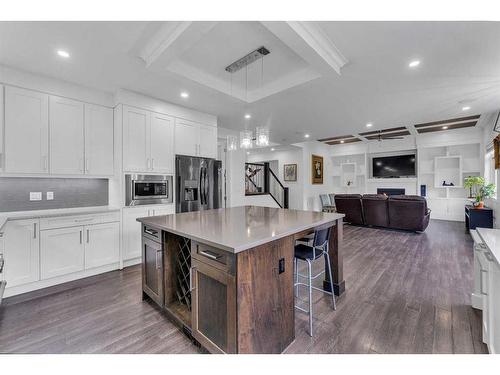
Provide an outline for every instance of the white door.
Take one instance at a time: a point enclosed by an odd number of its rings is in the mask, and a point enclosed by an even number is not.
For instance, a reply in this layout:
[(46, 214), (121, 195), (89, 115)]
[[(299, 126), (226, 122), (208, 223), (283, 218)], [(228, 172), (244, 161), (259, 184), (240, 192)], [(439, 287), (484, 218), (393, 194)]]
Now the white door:
[(150, 118), (150, 112), (131, 107), (125, 106), (123, 108), (123, 167), (124, 171), (133, 171), (142, 172), (150, 170), (149, 142)]
[(84, 229), (83, 225), (78, 227), (65, 228), (46, 230), (40, 231), (40, 275), (42, 280), (84, 270), (84, 245), (83, 241)]
[(85, 174), (110, 176), (114, 174), (114, 156), (113, 109), (97, 105), (85, 104)]
[(141, 241), (142, 237), (141, 230), (141, 224), (135, 220), (138, 218), (150, 216), (152, 212), (151, 208), (144, 208), (140, 207), (138, 208), (127, 208), (123, 209), (123, 237), (122, 247), (123, 251), (123, 261), (140, 257), (141, 257)]
[(52, 174), (84, 174), (84, 105), (82, 102), (54, 96), (51, 96), (49, 105), (50, 143), (50, 159), (51, 161), (50, 170)]
[(199, 125), (199, 155), (203, 157), (213, 158), (217, 158), (217, 128), (212, 126), (203, 125)]
[(150, 146), (151, 154), (151, 170), (155, 172), (164, 173), (173, 173), (174, 169), (174, 125), (173, 118), (162, 114), (152, 113), (151, 118)]
[(5, 148), (5, 171), (9, 173), (31, 173), (35, 174), (44, 173), (48, 173), (49, 156), (48, 153), (48, 95), (34, 91), (5, 86), (5, 132), (4, 136)]
[(28, 220), (18, 220), (8, 221), (5, 228), (5, 251), (4, 255), (5, 259), (5, 278), (7, 282), (7, 287), (11, 287), (37, 281), (39, 280), (39, 223), (38, 219), (30, 219)]
[(85, 269), (97, 267), (119, 262), (119, 225), (118, 221), (113, 223), (109, 223), (85, 226)]
[(176, 119), (175, 126), (175, 153), (181, 155), (198, 156), (199, 130), (199, 125), (193, 122), (185, 120)]

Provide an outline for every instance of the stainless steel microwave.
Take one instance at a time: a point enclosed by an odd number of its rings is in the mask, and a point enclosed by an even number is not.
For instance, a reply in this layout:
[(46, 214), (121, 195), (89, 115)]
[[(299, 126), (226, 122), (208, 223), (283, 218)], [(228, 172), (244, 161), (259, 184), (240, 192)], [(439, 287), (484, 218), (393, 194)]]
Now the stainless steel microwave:
[(164, 175), (125, 174), (125, 202), (126, 206), (131, 206), (151, 204), (164, 204), (173, 203), (173, 176)]

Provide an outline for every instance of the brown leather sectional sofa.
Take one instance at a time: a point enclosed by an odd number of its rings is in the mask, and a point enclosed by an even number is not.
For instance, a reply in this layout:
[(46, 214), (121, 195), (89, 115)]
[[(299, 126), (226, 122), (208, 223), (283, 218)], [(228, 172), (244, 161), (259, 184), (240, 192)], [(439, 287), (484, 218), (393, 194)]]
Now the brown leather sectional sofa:
[(389, 196), (373, 194), (336, 194), (334, 198), (337, 212), (345, 214), (345, 221), (352, 224), (383, 227), (421, 232), (425, 231), (429, 223), (430, 215), (430, 211), (427, 207), (427, 203), (424, 197), (413, 195), (403, 195)]

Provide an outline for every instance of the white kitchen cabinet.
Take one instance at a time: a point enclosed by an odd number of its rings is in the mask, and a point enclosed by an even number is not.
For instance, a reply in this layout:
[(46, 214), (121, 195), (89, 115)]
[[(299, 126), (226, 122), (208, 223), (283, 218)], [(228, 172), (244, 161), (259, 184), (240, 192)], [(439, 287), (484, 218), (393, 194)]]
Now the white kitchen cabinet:
[(113, 223), (108, 223), (85, 226), (85, 269), (97, 267), (119, 262), (119, 225), (118, 221)]
[(85, 174), (96, 176), (110, 176), (114, 174), (114, 142), (113, 119), (113, 109), (101, 106), (89, 104), (85, 104)]
[(151, 120), (150, 141), (149, 139), (151, 163), (150, 166), (150, 171), (161, 173), (174, 173), (174, 121), (172, 117), (156, 113), (151, 113)]
[(122, 258), (124, 261), (136, 258), (141, 257), (141, 224), (135, 220), (140, 217), (146, 217), (150, 215), (152, 209), (147, 207), (131, 207), (123, 209), (123, 218), (122, 225), (123, 229), (122, 254), (123, 254)]
[(46, 174), (49, 170), (49, 135), (48, 112), (49, 107), (48, 102), (49, 98), (47, 94), (29, 90), (6, 86), (5, 89), (5, 121), (4, 128), (5, 160), (5, 172), (10, 173), (37, 174)]
[(431, 218), (434, 219), (444, 220), (463, 221), (465, 220), (464, 206), (468, 203), (468, 200), (464, 198), (427, 198), (428, 209), (431, 209)]
[(149, 149), (148, 141), (150, 137), (150, 112), (132, 107), (123, 106), (123, 167), (124, 171), (137, 172), (143, 172), (149, 170), (150, 166)]
[(39, 223), (38, 219), (29, 219), (27, 220), (14, 220), (6, 223), (4, 231), (4, 243), (5, 247), (4, 251), (5, 263), (5, 278), (7, 282), (7, 288), (32, 282), (39, 281)]
[(217, 128), (212, 126), (204, 125), (199, 125), (199, 156), (204, 157), (217, 159)]
[(78, 101), (54, 96), (50, 96), (49, 107), (50, 151), (50, 172), (53, 174), (84, 174), (84, 104)]
[(175, 205), (173, 204), (169, 204), (171, 205), (163, 205), (159, 208), (154, 208), (150, 216), (157, 216), (173, 214), (175, 213)]
[(500, 354), (500, 265), (493, 260), (491, 260), (489, 270), (489, 286), (487, 298), (488, 300), (488, 317), (489, 321), (488, 328), (488, 347), (491, 354)]
[(176, 154), (183, 155), (213, 158), (217, 158), (217, 128), (212, 126), (200, 124), (195, 122), (180, 119), (176, 119), (175, 128), (175, 146)]
[(84, 226), (75, 227), (46, 230), (40, 232), (40, 275), (42, 280), (84, 270)]
[(4, 149), (3, 145), (4, 145), (3, 139), (4, 119), (4, 89), (3, 85), (0, 85), (0, 171), (1, 173), (4, 169), (4, 162), (5, 158)]
[(181, 155), (198, 156), (199, 138), (199, 124), (190, 121), (184, 120), (176, 119), (175, 126), (175, 153)]

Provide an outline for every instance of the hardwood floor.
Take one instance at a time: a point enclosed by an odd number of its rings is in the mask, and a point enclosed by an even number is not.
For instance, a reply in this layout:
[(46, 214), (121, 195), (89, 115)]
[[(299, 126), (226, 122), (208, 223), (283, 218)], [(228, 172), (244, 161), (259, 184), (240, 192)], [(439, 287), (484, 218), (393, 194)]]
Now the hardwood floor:
[[(331, 299), (318, 292), (314, 292), (314, 338), (307, 335), (307, 315), (296, 311), (296, 341), (287, 349), (286, 353), (486, 353), (486, 348), (481, 339), (481, 313), (470, 307), (473, 262), (471, 237), (464, 233), (462, 222), (431, 221), (429, 228), (422, 234), (349, 226), (345, 226), (344, 243), (344, 268), (347, 292), (338, 300), (337, 311), (331, 310)], [(136, 266), (87, 279), (68, 290), (53, 289), (54, 293), (44, 296), (37, 292), (24, 296), (7, 299), (0, 309), (0, 353), (199, 353), (199, 349), (152, 305), (141, 300), (140, 268)], [(303, 291), (300, 298), (307, 296)], [(318, 270), (323, 266), (319, 261)]]

